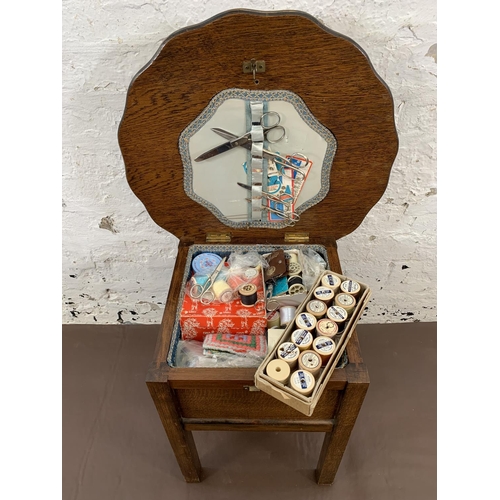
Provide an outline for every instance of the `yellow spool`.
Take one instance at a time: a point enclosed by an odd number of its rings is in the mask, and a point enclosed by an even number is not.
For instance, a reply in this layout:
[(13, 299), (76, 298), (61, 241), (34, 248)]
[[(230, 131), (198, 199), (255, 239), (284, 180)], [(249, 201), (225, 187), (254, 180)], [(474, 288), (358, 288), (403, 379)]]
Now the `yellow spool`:
[(213, 285), (213, 291), (216, 299), (222, 302), (230, 302), (233, 298), (233, 293), (232, 289), (227, 282), (222, 280), (218, 280)]
[(266, 373), (269, 377), (278, 382), (284, 384), (288, 382), (290, 376), (291, 370), (289, 365), (285, 361), (278, 359), (272, 359), (268, 364), (266, 368)]

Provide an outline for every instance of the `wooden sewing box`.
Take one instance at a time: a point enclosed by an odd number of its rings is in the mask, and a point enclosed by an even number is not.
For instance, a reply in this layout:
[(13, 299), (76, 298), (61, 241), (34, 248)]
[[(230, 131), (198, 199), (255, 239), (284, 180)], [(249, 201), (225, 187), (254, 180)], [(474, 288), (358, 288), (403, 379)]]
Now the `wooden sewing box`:
[[(241, 245), (259, 248), (313, 245), (323, 248), (331, 270), (342, 273), (336, 241), (355, 230), (384, 193), (398, 148), (392, 96), (387, 86), (375, 72), (365, 52), (352, 40), (331, 30), (304, 12), (232, 10), (218, 15), (205, 22), (179, 30), (166, 39), (152, 59), (134, 78), (129, 88), (118, 136), (129, 185), (158, 225), (179, 239), (178, 252), (155, 351), (147, 375), (146, 382), (186, 482), (200, 482), (203, 475), (192, 432), (217, 430), (323, 432), (325, 436), (316, 471), (317, 484), (329, 484), (333, 481), (369, 385), (368, 371), (363, 361), (356, 331), (346, 347), (348, 365), (334, 371), (312, 415), (308, 417), (261, 391), (254, 389), (255, 368), (179, 368), (168, 364), (169, 352), (173, 345), (174, 328), (189, 250), (194, 245), (223, 246), (236, 249)], [(329, 179), (329, 191), (323, 200), (303, 212), (295, 226), (277, 229), (265, 227), (229, 227), (185, 193), (179, 139), (186, 126), (197, 118), (214, 96), (225, 89), (286, 90), (300, 96), (316, 119), (334, 134), (338, 144)], [(252, 61), (265, 61), (265, 71), (255, 66)]]

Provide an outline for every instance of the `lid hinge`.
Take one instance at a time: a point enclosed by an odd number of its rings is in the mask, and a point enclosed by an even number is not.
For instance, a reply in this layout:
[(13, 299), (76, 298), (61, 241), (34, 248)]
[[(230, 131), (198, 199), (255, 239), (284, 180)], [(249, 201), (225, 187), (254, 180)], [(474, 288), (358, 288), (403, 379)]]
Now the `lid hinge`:
[(285, 238), (284, 238), (286, 243), (308, 243), (309, 241), (309, 233), (285, 233)]
[(206, 238), (206, 242), (209, 243), (227, 243), (231, 242), (231, 234), (229, 233), (207, 233)]

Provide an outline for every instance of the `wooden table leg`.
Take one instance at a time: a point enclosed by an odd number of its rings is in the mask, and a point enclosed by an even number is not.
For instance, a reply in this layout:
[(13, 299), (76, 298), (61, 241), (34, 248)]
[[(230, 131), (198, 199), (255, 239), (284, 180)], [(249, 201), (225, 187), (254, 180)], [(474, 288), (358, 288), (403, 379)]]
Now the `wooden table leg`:
[(201, 482), (202, 474), (202, 469), (195, 443), (191, 431), (186, 431), (183, 427), (180, 415), (178, 411), (172, 390), (167, 382), (149, 382), (148, 380), (147, 384), (165, 430), (177, 460), (186, 482), (191, 483)]
[(345, 368), (348, 373), (348, 381), (341, 401), (339, 410), (335, 418), (334, 426), (332, 432), (326, 433), (319, 459), (316, 471), (316, 479), (318, 484), (323, 485), (327, 485), (332, 484), (341, 461), (351, 433), (358, 415), (369, 385), (368, 373), (363, 365), (351, 364)]

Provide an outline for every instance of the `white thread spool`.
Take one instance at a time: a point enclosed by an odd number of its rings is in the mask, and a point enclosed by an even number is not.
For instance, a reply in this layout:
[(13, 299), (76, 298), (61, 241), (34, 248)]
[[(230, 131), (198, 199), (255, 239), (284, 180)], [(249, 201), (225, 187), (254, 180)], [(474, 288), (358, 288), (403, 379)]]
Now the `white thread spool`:
[(315, 384), (315, 378), (311, 373), (306, 370), (298, 370), (291, 374), (290, 381), (290, 387), (300, 394), (305, 396), (309, 396), (312, 392), (314, 388)]
[(327, 309), (327, 305), (323, 301), (315, 299), (310, 301), (306, 304), (306, 308), (307, 312), (311, 314), (317, 318), (321, 318), (325, 316)]
[(313, 346), (313, 350), (321, 357), (323, 366), (326, 365), (329, 359), (335, 350), (335, 342), (330, 338), (321, 336), (314, 339)]
[(296, 252), (292, 251), (288, 252), (285, 252), (285, 256), (288, 256), (288, 262), (291, 263), (298, 263), (298, 255)]
[(300, 369), (309, 371), (314, 377), (318, 376), (320, 372), (322, 364), (322, 360), (320, 356), (315, 351), (311, 350), (301, 352), (299, 356), (298, 363)]
[(266, 368), (266, 373), (269, 377), (278, 382), (284, 384), (288, 382), (290, 376), (291, 370), (290, 366), (284, 361), (280, 359), (272, 359), (268, 364)]
[(300, 329), (296, 329), (298, 330), (293, 331), (291, 335), (291, 340), (299, 349), (301, 351), (308, 350), (311, 346), (313, 341), (313, 337), (310, 331)]
[(323, 318), (318, 321), (316, 327), (316, 332), (317, 336), (322, 336), (330, 338), (334, 338), (338, 331), (338, 324), (332, 321), (328, 318)]
[(328, 287), (323, 286), (319, 286), (314, 290), (313, 295), (315, 299), (325, 302), (325, 304), (329, 305), (332, 301), (334, 297), (334, 293), (332, 289)]
[(296, 310), (296, 306), (284, 306), (279, 309), (280, 319), (280, 324), (281, 326), (285, 326), (289, 324), (293, 319), (295, 315)]
[(284, 342), (278, 347), (277, 354), (277, 358), (286, 362), (290, 367), (290, 368), (294, 368), (297, 362), (300, 352), (299, 348), (291, 342)]
[(346, 310), (349, 315), (355, 308), (356, 306), (356, 300), (353, 295), (352, 295), (345, 293), (341, 293), (337, 295), (336, 295), (334, 300), (335, 304), (336, 305), (341, 307)]
[(333, 274), (329, 273), (329, 274), (324, 275), (321, 280), (322, 287), (323, 286), (325, 286), (332, 289), (335, 293), (338, 291), (341, 285), (342, 279), (337, 276)]
[(341, 283), (341, 284), (340, 288), (343, 293), (346, 293), (355, 297), (359, 294), (361, 288), (358, 282), (351, 280), (346, 280)]
[(316, 317), (309, 313), (305, 312), (302, 312), (297, 315), (295, 322), (297, 328), (309, 331), (313, 331), (316, 326), (317, 321)]

